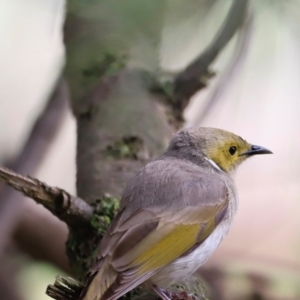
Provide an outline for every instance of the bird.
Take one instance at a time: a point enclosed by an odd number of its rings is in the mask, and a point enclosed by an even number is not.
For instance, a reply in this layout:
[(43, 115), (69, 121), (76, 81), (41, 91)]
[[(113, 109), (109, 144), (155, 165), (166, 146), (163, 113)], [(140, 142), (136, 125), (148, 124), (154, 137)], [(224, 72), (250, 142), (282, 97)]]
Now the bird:
[(129, 180), (121, 198), (119, 211), (111, 223), (100, 244), (95, 260), (88, 277), (86, 285), (83, 290), (81, 300), (115, 300), (140, 285), (155, 292), (163, 300), (171, 300), (166, 289), (171, 285), (179, 282), (192, 276), (206, 261), (219, 245), (228, 232), (238, 207), (238, 198), (233, 176), (238, 166), (248, 158), (260, 154), (271, 154), (271, 151), (263, 147), (251, 144), (235, 134), (218, 128), (202, 127), (183, 129), (173, 136), (166, 151), (159, 157), (150, 162), (137, 172), (135, 176)]

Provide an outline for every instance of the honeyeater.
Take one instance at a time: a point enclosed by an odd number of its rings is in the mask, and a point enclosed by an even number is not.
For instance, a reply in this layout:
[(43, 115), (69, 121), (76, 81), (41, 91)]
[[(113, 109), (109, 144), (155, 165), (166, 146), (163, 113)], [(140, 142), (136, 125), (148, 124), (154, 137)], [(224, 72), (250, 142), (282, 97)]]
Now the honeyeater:
[(195, 129), (185, 129), (175, 134), (166, 151), (163, 155), (145, 165), (134, 177), (130, 179), (124, 191), (120, 205), (120, 210), (110, 225), (99, 246), (97, 258), (90, 273), (86, 286), (83, 291), (81, 299), (88, 300), (114, 300), (141, 284), (145, 287), (154, 290), (163, 300), (170, 300), (165, 289), (174, 283), (178, 283), (190, 277), (208, 258), (218, 246), (228, 232), (237, 209), (238, 199), (233, 175), (237, 167), (248, 158), (258, 154), (268, 154), (273, 152), (260, 146), (250, 144), (240, 137), (232, 133), (219, 129), (202, 127)]

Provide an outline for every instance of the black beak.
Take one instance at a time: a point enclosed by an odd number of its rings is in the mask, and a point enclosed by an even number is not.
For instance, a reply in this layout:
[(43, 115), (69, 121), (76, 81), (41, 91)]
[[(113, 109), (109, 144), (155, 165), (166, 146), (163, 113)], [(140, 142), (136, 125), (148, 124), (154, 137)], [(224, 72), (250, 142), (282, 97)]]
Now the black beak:
[(249, 155), (265, 154), (272, 154), (274, 153), (269, 150), (263, 147), (255, 145), (252, 145), (251, 148), (251, 150), (249, 150), (241, 154), (240, 155), (240, 156), (244, 155), (248, 155), (251, 156)]

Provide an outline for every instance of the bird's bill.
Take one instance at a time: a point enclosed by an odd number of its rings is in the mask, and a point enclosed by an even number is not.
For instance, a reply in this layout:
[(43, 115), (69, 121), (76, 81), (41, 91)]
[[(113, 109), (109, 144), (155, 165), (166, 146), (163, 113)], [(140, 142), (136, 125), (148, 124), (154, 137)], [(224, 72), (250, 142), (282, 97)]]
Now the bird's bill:
[(273, 154), (273, 152), (269, 150), (268, 149), (261, 146), (256, 145), (252, 145), (250, 150), (249, 150), (245, 152), (240, 154), (240, 156), (244, 155), (248, 155), (251, 156), (249, 155), (265, 154)]

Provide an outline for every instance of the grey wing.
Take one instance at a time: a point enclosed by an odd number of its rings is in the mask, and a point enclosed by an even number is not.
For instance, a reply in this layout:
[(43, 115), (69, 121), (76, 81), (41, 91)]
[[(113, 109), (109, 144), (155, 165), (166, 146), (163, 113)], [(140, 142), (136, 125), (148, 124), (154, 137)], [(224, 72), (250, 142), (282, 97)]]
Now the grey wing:
[(136, 176), (129, 181), (123, 195), (121, 202), (121, 208), (126, 210), (124, 213), (123, 219), (128, 217), (133, 212), (138, 209), (142, 209), (155, 206), (160, 207), (167, 207), (170, 209), (180, 209), (189, 206), (196, 206), (200, 204), (207, 205), (214, 205), (219, 203), (224, 200), (224, 194), (228, 193), (228, 187), (222, 177), (210, 172), (203, 168), (192, 163), (174, 159), (170, 160), (154, 161), (145, 166)]
[[(159, 228), (169, 232), (169, 227), (180, 223), (188, 225), (198, 224), (201, 228), (196, 239), (191, 245), (202, 242), (222, 219), (227, 208), (227, 188), (225, 182), (213, 174), (206, 173), (200, 168), (189, 165), (155, 162), (140, 171), (134, 179), (129, 182), (122, 199), (121, 211), (116, 217), (102, 240), (99, 252), (99, 264), (94, 264), (94, 274), (100, 268), (87, 294), (93, 294), (93, 288), (103, 290), (97, 294), (106, 294), (107, 299), (114, 299), (151, 277), (152, 273), (146, 273), (141, 276), (137, 274), (138, 268), (131, 268), (133, 258), (126, 258), (129, 250), (133, 248)], [(138, 251), (131, 251), (133, 257), (141, 255)], [(105, 278), (106, 283), (102, 284)]]

